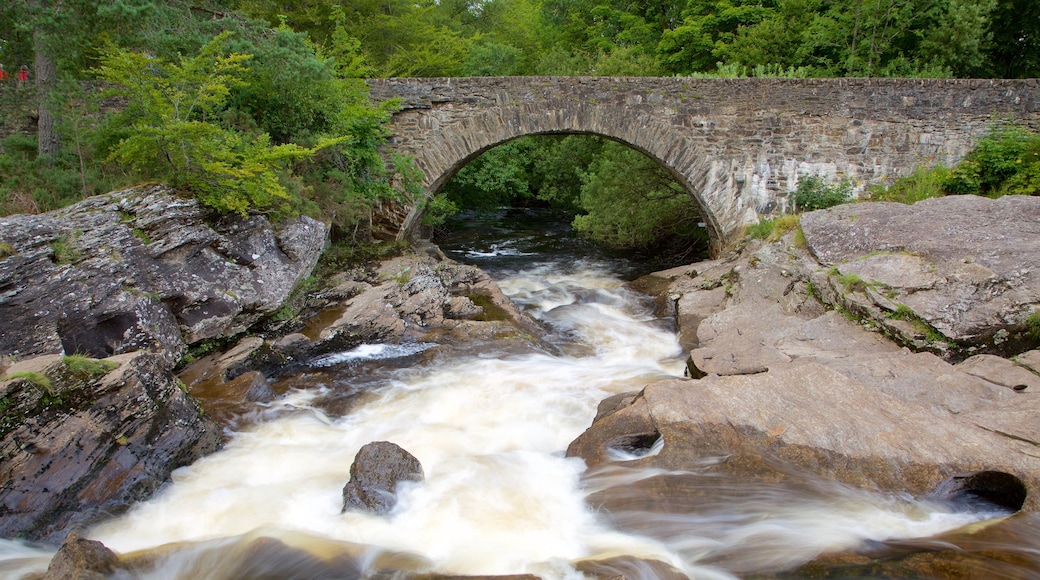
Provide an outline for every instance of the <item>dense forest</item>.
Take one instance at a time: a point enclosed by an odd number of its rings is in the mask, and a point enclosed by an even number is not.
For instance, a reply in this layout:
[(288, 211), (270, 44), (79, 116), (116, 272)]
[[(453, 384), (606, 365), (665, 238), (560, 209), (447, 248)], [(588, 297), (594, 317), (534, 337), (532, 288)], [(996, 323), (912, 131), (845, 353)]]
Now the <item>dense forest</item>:
[[(0, 6), (0, 61), (9, 77), (0, 82), (0, 214), (47, 211), (92, 194), (143, 181), (166, 181), (220, 212), (264, 211), (276, 217), (307, 213), (330, 221), (338, 238), (354, 244), (372, 237), (368, 226), (383, 204), (414, 200), (417, 180), (408, 160), (380, 155), (393, 102), (377, 108), (368, 102), (364, 78), (383, 76), (562, 75), (1040, 77), (1040, 4), (1033, 0), (565, 0), (360, 0), (339, 4), (331, 1), (15, 0)], [(628, 148), (592, 136), (522, 138), (492, 150), (461, 171), (429, 214), (432, 221), (460, 209), (512, 204), (549, 205), (574, 214), (576, 229), (605, 246), (679, 250), (701, 243), (695, 205), (659, 166)], [(915, 176), (953, 194), (984, 186), (985, 165)], [(999, 162), (1013, 155), (1039, 150), (1034, 135), (1006, 131), (991, 138)], [(841, 186), (808, 180), (808, 196), (831, 194)], [(24, 64), (31, 80), (14, 79)]]

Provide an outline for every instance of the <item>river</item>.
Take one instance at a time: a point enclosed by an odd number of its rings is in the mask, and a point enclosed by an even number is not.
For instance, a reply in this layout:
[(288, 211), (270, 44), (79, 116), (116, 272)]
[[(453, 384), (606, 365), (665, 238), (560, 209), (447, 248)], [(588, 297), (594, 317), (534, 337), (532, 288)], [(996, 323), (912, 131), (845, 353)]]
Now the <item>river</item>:
[[(970, 555), (967, 577), (1035, 577), (1037, 519), (1005, 518), (997, 512), (967, 513), (897, 494), (872, 493), (806, 475), (784, 485), (742, 481), (695, 469), (679, 474), (620, 469), (587, 473), (582, 460), (564, 457), (566, 446), (590, 425), (600, 400), (659, 379), (682, 376), (685, 358), (670, 321), (655, 318), (651, 301), (624, 283), (641, 272), (641, 265), (599, 253), (566, 233), (565, 223), (547, 227), (545, 215), (527, 211), (497, 214), (492, 221), (473, 219), (440, 244), (452, 258), (478, 265), (494, 275), (506, 294), (551, 328), (552, 349), (519, 352), (488, 343), (441, 354), (434, 344), (368, 345), (311, 363), (335, 371), (336, 381), (306, 383), (239, 421), (225, 449), (175, 472), (170, 486), (124, 515), (86, 533), (127, 557), (134, 570), (118, 577), (169, 579), (352, 578), (395, 570), (467, 575), (531, 574), (550, 579), (582, 579), (582, 570), (640, 578), (668, 576), (654, 559), (695, 578), (733, 578), (756, 574), (782, 574), (823, 554), (858, 549), (877, 553), (837, 562), (856, 573), (841, 577), (870, 577), (873, 563), (951, 549)], [(395, 510), (387, 517), (341, 512), (341, 492), (355, 454), (365, 443), (392, 440), (422, 462), (426, 481), (403, 488)], [(640, 497), (611, 513), (590, 508), (588, 495), (613, 488), (621, 498), (632, 481), (664, 475), (682, 476), (694, 499), (666, 508), (645, 509)], [(0, 544), (0, 573), (12, 578), (45, 565), (50, 552), (8, 541)], [(363, 391), (341, 415), (326, 403), (337, 389)], [(993, 551), (1012, 555), (1013, 564), (986, 555)], [(998, 531), (981, 537), (975, 530), (986, 526)]]

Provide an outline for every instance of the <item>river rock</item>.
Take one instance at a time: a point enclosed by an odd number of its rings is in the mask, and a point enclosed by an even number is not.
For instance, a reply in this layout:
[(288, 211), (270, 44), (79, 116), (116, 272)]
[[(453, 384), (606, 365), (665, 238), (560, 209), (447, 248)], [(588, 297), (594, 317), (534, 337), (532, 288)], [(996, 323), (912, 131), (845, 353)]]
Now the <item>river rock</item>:
[(101, 357), (142, 349), (160, 353), (172, 364), (184, 353), (184, 344), (240, 333), (262, 317), (280, 308), (296, 283), (311, 272), (324, 245), (326, 226), (305, 216), (276, 228), (262, 216), (217, 216), (199, 206), (196, 200), (180, 197), (164, 186), (144, 186), (90, 198), (49, 214), (0, 217), (0, 242), (12, 245), (14, 254), (0, 261), (0, 353), (23, 357), (49, 353), (77, 353)]
[[(16, 362), (0, 382), (0, 399), (5, 407), (0, 429), (0, 537), (57, 542), (67, 530), (91, 524), (100, 518), (126, 510), (132, 502), (148, 498), (168, 477), (173, 469), (183, 466), (220, 447), (222, 430), (210, 420), (167, 369), (167, 362), (161, 354), (137, 352), (113, 356), (101, 362), (119, 366), (87, 375), (73, 373), (57, 354)], [(25, 377), (48, 376), (50, 385)]]
[(887, 329), (899, 342), (918, 348), (930, 347), (952, 358), (979, 352), (1013, 356), (1037, 340), (1030, 336), (1027, 319), (1040, 309), (1040, 197), (1010, 196), (994, 199), (972, 196), (947, 196), (907, 205), (895, 203), (856, 203), (808, 213), (801, 217), (805, 243), (821, 267), (812, 279), (827, 301), (840, 306)]
[(378, 441), (364, 445), (356, 456), (350, 470), (350, 480), (343, 488), (343, 511), (357, 510), (382, 515), (389, 513), (397, 503), (397, 489), (402, 482), (420, 482), (424, 480), (423, 469), (418, 459), (394, 443), (383, 441)]
[(71, 532), (66, 538), (58, 551), (52, 559), (42, 580), (103, 580), (110, 577), (119, 565), (118, 556), (100, 542), (79, 537), (77, 533)]
[(475, 338), (492, 337), (503, 340), (512, 337), (522, 342), (535, 344), (546, 333), (539, 323), (513, 303), (487, 274), (476, 268), (425, 252), (408, 254), (382, 262), (373, 270), (357, 270), (341, 275), (337, 285), (329, 293), (345, 297), (310, 319), (303, 329), (273, 343), (272, 348), (289, 359), (300, 361), (331, 352), (351, 349), (362, 343), (435, 340), (441, 343), (465, 343)]
[[(1036, 453), (1040, 433), (1035, 425), (1040, 402), (1033, 388), (1015, 390), (1008, 382), (1031, 381), (1027, 352), (1018, 360), (978, 358), (959, 366), (944, 358), (949, 352), (913, 351), (873, 318), (850, 313), (839, 299), (820, 290), (821, 283), (845, 284), (826, 262), (818, 261), (811, 238), (806, 249), (790, 235), (778, 242), (751, 241), (742, 250), (719, 259), (654, 274), (669, 284), (647, 283), (669, 299), (690, 351), (690, 378), (655, 383), (638, 392), (606, 401), (589, 429), (569, 446), (568, 455), (582, 457), (591, 468), (618, 463), (620, 457), (641, 457), (623, 465), (680, 470), (701, 469), (710, 461), (714, 469), (751, 477), (780, 478), (788, 476), (772, 468), (774, 458), (810, 473), (873, 489), (925, 495), (949, 477), (984, 471), (1001, 471), (1023, 481), (1029, 492), (1024, 509), (1036, 512), (1040, 504), (1040, 454)], [(852, 239), (842, 246), (837, 216), (856, 215), (860, 205), (812, 214), (819, 230), (826, 226), (834, 246), (850, 248), (847, 253), (820, 251), (820, 259), (839, 264), (839, 255), (862, 260), (876, 271), (870, 278), (919, 294), (954, 280), (940, 269), (924, 268), (918, 259), (901, 259), (902, 271), (889, 274), (872, 262), (871, 250), (892, 251), (899, 243), (861, 243), (861, 219), (842, 219)], [(977, 293), (971, 296), (979, 313), (1029, 308), (1032, 289), (1018, 287), (993, 295), (987, 305)], [(981, 347), (998, 332), (979, 325), (969, 343)], [(872, 300), (880, 318), (889, 319), (877, 302), (856, 290), (864, 301)], [(944, 329), (960, 325), (948, 310)], [(659, 437), (665, 443), (657, 455), (648, 453)], [(1006, 237), (994, 222), (993, 239)], [(1020, 256), (1019, 264), (1028, 264), (1035, 256)], [(1020, 224), (1008, 226), (1013, 232), (1029, 228)], [(993, 324), (1008, 329), (1007, 323), (994, 319)], [(887, 207), (896, 215), (907, 210)], [(666, 497), (669, 490), (650, 490)], [(950, 212), (962, 206), (954, 199)], [(955, 245), (952, 233), (944, 243)]]

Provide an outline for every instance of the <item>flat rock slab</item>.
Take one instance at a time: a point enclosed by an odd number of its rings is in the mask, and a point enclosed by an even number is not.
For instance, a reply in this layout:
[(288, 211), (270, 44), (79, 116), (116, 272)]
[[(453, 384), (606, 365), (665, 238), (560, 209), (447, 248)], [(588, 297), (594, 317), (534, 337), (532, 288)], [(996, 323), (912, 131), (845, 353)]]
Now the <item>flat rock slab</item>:
[[(1018, 340), (1028, 341), (1026, 319), (1040, 308), (1040, 197), (1010, 196), (994, 199), (971, 196), (946, 196), (909, 205), (879, 202), (848, 204), (802, 215), (801, 222), (808, 248), (824, 269), (835, 267), (847, 281), (854, 276), (875, 293), (877, 308), (864, 301), (862, 313), (846, 300), (844, 306), (884, 323), (885, 312), (901, 305), (961, 348), (999, 349)], [(867, 289), (846, 287), (836, 293), (864, 293)]]
[[(1040, 456), (1033, 445), (974, 426), (972, 419), (959, 419), (947, 413), (899, 399), (820, 364), (811, 362), (789, 365), (760, 374), (737, 376), (709, 376), (699, 380), (671, 380), (648, 385), (632, 403), (597, 420), (568, 450), (568, 454), (583, 457), (592, 468), (612, 460), (609, 450), (635, 437), (656, 433), (664, 440), (663, 450), (657, 455), (637, 460), (638, 466), (680, 470), (702, 465), (706, 458), (727, 456), (720, 469), (742, 470), (747, 457), (775, 457), (809, 471), (863, 487), (925, 494), (951, 475), (978, 470), (1006, 471), (1023, 479), (1031, 490), (1040, 487)], [(1031, 401), (1019, 399), (1020, 405), (1006, 405), (1005, 409), (1032, 413)], [(1033, 509), (1040, 503), (1036, 497), (1029, 498)]]

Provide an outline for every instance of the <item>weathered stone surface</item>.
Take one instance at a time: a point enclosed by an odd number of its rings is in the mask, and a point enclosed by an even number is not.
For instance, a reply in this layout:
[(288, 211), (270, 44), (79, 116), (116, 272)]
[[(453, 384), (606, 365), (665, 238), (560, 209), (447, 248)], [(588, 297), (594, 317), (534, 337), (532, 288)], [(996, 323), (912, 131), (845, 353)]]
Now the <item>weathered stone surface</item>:
[(959, 364), (958, 368), (972, 375), (980, 377), (997, 384), (1019, 391), (1030, 389), (1034, 391), (1040, 391), (1040, 377), (1026, 368), (1004, 358), (991, 355), (976, 355)]
[[(1035, 360), (1028, 352), (1013, 361), (983, 356), (957, 366), (930, 352), (913, 352), (887, 339), (875, 319), (846, 317), (817, 300), (829, 298), (819, 287), (832, 281), (836, 289), (846, 284), (811, 254), (791, 245), (791, 236), (778, 243), (750, 242), (742, 253), (653, 275), (669, 285), (651, 284), (670, 301), (680, 325), (692, 322), (696, 328), (681, 328), (682, 335), (696, 334), (690, 357), (698, 380), (676, 380), (649, 385), (641, 392), (605, 400), (591, 427), (569, 447), (568, 454), (583, 457), (591, 468), (620, 460), (615, 450), (642, 445), (646, 449), (657, 434), (665, 441), (661, 453), (634, 460), (633, 465), (681, 470), (704, 468), (706, 458), (726, 458), (713, 468), (748, 477), (785, 478), (789, 475), (770, 466), (773, 457), (811, 473), (866, 487), (925, 494), (949, 476), (985, 470), (1003, 471), (1023, 480), (1030, 492), (1025, 509), (1036, 512), (1040, 506), (1040, 453), (1036, 452), (1040, 398), (1032, 387), (1017, 391), (1005, 385), (1035, 379), (1026, 362)], [(838, 265), (918, 294), (945, 285), (950, 278), (940, 267), (932, 268), (928, 253), (871, 254), (871, 242), (853, 250)], [(664, 479), (631, 492), (671, 497), (678, 493)], [(839, 225), (830, 225), (835, 244), (859, 244), (859, 229), (842, 241)], [(819, 223), (841, 213), (808, 214)], [(893, 270), (885, 268), (885, 256), (897, 256)], [(841, 224), (853, 227), (862, 221), (845, 219)], [(995, 221), (993, 237), (1005, 235)], [(845, 212), (876, 204), (856, 204)], [(1019, 264), (1035, 258), (1020, 256)]]
[(350, 470), (351, 479), (343, 488), (344, 511), (357, 510), (382, 515), (389, 513), (397, 503), (397, 489), (402, 482), (420, 482), (425, 480), (421, 464), (415, 457), (394, 443), (383, 441), (378, 441), (364, 445), (356, 456)]
[(60, 540), (67, 529), (86, 525), (105, 515), (118, 513), (134, 502), (150, 496), (167, 478), (172, 470), (218, 448), (222, 439), (221, 429), (201, 412), (198, 404), (179, 387), (162, 355), (138, 352), (119, 355), (106, 360), (120, 365), (101, 377), (76, 376), (55, 355), (18, 362), (8, 370), (8, 376), (25, 371), (45, 373), (51, 380), (50, 390), (19, 379), (0, 380), (0, 398), (8, 403), (0, 427), (0, 537), (53, 541)]
[(534, 343), (544, 335), (544, 329), (511, 301), (488, 275), (477, 268), (460, 264), (448, 259), (412, 253), (383, 262), (372, 272), (361, 271), (346, 274), (332, 293), (345, 297), (309, 320), (305, 328), (272, 344), (272, 348), (290, 359), (301, 360), (334, 351), (350, 349), (364, 342), (397, 342), (403, 339), (425, 340), (433, 337), (441, 343), (462, 343), (481, 337), (517, 338)]
[(42, 580), (103, 580), (109, 577), (115, 571), (118, 564), (118, 556), (100, 542), (86, 539), (73, 532), (68, 534), (62, 545), (51, 561)]
[[(1040, 456), (1030, 453), (1030, 445), (989, 432), (941, 411), (895, 398), (815, 362), (790, 364), (763, 374), (721, 377), (712, 375), (698, 381), (678, 380), (650, 384), (631, 405), (599, 420), (568, 449), (568, 454), (583, 457), (592, 468), (610, 460), (609, 448), (624, 438), (656, 431), (665, 440), (661, 454), (637, 460), (641, 466), (681, 470), (702, 464), (706, 458), (725, 457), (718, 469), (742, 472), (750, 464), (757, 469), (760, 457), (774, 457), (814, 472), (860, 486), (925, 494), (951, 475), (968, 471), (999, 470), (1018, 475), (1034, 490), (1040, 483)], [(1032, 497), (1031, 510), (1040, 503)]]
[[(413, 156), (429, 194), (436, 193), (457, 170), (480, 152), (511, 139), (535, 133), (591, 133), (615, 139), (649, 155), (673, 173), (705, 210), (704, 221), (720, 248), (760, 215), (792, 210), (788, 197), (802, 175), (849, 178), (859, 190), (890, 177), (905, 175), (921, 164), (954, 165), (991, 126), (994, 116), (1013, 116), (1017, 122), (1035, 126), (1040, 122), (1040, 86), (1036, 80), (856, 79), (733, 79), (565, 77), (370, 79), (373, 100), (402, 99), (402, 109), (394, 115), (392, 148)], [(406, 235), (418, 229), (420, 213), (414, 209), (399, 227)]]
[(1015, 357), (1015, 361), (1019, 364), (1040, 376), (1040, 350), (1030, 350)]
[[(970, 196), (949, 196), (908, 205), (893, 203), (850, 204), (803, 215), (801, 221), (809, 250), (823, 267), (812, 277), (823, 299), (874, 321), (903, 343), (918, 348), (928, 347), (952, 357), (980, 351), (1014, 355), (1030, 342), (1026, 321), (1030, 314), (1040, 309), (1040, 197), (1014, 196), (992, 199)], [(841, 278), (827, 270), (835, 267)], [(931, 336), (936, 330), (942, 337)]]
[(0, 218), (0, 240), (13, 246), (16, 254), (0, 261), (0, 353), (24, 356), (63, 352), (102, 357), (142, 349), (162, 353), (172, 364), (184, 353), (184, 343), (239, 333), (261, 317), (280, 307), (297, 281), (310, 273), (324, 245), (325, 225), (305, 217), (275, 230), (264, 217), (225, 216), (210, 224), (212, 216), (191, 199), (180, 198), (161, 186), (147, 186), (90, 198), (72, 206), (43, 215), (17, 215)]

